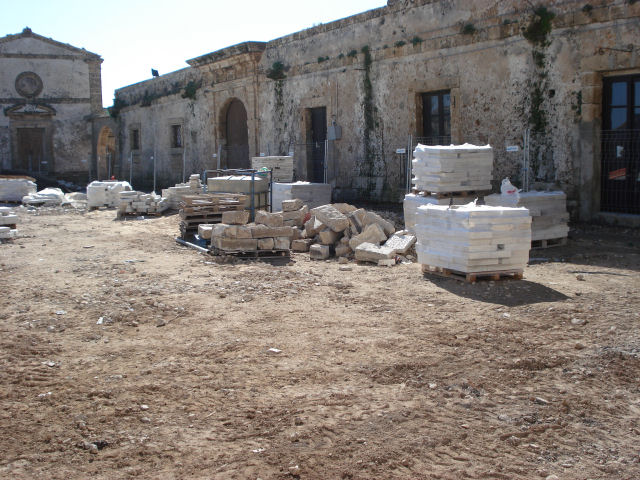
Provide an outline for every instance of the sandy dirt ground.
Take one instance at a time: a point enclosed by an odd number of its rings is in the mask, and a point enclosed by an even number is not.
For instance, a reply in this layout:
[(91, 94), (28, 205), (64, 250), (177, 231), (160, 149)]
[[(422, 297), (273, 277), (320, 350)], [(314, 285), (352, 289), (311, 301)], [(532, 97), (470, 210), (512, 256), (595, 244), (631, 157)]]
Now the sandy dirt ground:
[(262, 263), (216, 264), (212, 258), (176, 244), (177, 215), (141, 220), (115, 220), (115, 210), (83, 212), (42, 209), (35, 214), (20, 210), (19, 239), (0, 245), (0, 478), (23, 479), (201, 478), (205, 479), (640, 479), (640, 231), (577, 225), (567, 246), (534, 251), (522, 281), (466, 283), (423, 275), (417, 263), (389, 268), (331, 261), (311, 262), (306, 254), (294, 254), (290, 265)]

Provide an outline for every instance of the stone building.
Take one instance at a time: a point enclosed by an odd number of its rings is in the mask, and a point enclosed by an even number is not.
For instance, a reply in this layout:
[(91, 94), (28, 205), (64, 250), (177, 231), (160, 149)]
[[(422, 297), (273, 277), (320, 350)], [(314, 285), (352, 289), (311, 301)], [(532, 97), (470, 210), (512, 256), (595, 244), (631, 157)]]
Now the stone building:
[(640, 56), (640, 2), (605, 0), (592, 5), (570, 0), (547, 0), (535, 5), (525, 0), (389, 0), (387, 6), (262, 43), (243, 43), (189, 61), (186, 69), (117, 90), (114, 109), (120, 124), (121, 168), (148, 182), (154, 163), (158, 183), (168, 184), (206, 168), (247, 166), (251, 155), (294, 153), (297, 179), (332, 183), (336, 200), (401, 201), (407, 185), (407, 154), (417, 143), (491, 143), (495, 152), (493, 177), (497, 185), (507, 175), (518, 185), (523, 179), (523, 152), (528, 151), (530, 183), (556, 184), (567, 192), (573, 219), (589, 220), (601, 215), (640, 214)]
[[(115, 123), (106, 120), (112, 127), (103, 131), (101, 143), (94, 131), (94, 121), (104, 113), (102, 105), (101, 82), (101, 59), (99, 55), (33, 33), (29, 28), (25, 28), (21, 33), (0, 38), (0, 157), (0, 167), (5, 171), (20, 172), (43, 175), (84, 184), (91, 177), (95, 178), (100, 167), (102, 176), (106, 176), (108, 167), (105, 163), (108, 157), (115, 163)], [(100, 165), (96, 154), (100, 147), (103, 153)]]

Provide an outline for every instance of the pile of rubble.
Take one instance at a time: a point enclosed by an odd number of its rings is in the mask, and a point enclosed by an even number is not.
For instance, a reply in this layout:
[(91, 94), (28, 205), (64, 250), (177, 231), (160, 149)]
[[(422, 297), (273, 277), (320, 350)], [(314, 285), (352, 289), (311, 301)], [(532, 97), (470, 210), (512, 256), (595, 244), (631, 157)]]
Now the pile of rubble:
[(18, 216), (13, 213), (9, 207), (0, 207), (0, 239), (10, 239), (14, 238), (17, 234), (17, 224)]
[(182, 203), (185, 196), (203, 194), (203, 186), (200, 179), (200, 175), (196, 174), (191, 174), (189, 180), (190, 182), (177, 184), (173, 187), (170, 187), (161, 191), (162, 197), (166, 199), (168, 208), (175, 210), (179, 209), (181, 203)]
[[(298, 234), (299, 238), (292, 241), (292, 250), (300, 252), (309, 251), (311, 259), (329, 259), (332, 255), (348, 258), (354, 257), (355, 260), (389, 265), (394, 264), (397, 255), (406, 255), (417, 238), (404, 232), (396, 232), (393, 224), (375, 213), (346, 204), (340, 203), (320, 206), (310, 210), (303, 227)], [(282, 202), (284, 215), (289, 209), (295, 210), (300, 204), (299, 199)]]
[(158, 195), (153, 193), (148, 194), (137, 191), (124, 191), (120, 193), (120, 203), (118, 207), (117, 216), (122, 217), (135, 214), (140, 215), (158, 215), (169, 209), (169, 202), (165, 199)]

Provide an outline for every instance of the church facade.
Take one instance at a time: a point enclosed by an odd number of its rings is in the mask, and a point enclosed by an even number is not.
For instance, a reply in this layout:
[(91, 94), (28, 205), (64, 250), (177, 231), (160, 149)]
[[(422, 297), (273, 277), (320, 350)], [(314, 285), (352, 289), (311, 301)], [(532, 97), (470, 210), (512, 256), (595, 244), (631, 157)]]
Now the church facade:
[[(38, 35), (26, 27), (21, 33), (0, 38), (0, 166), (3, 171), (45, 176), (84, 184), (98, 173), (97, 154), (98, 136), (94, 130), (94, 120), (104, 115), (101, 90), (101, 59), (99, 55)], [(108, 138), (103, 138), (104, 154), (109, 153), (115, 163), (115, 131)], [(111, 139), (111, 152), (105, 151)]]

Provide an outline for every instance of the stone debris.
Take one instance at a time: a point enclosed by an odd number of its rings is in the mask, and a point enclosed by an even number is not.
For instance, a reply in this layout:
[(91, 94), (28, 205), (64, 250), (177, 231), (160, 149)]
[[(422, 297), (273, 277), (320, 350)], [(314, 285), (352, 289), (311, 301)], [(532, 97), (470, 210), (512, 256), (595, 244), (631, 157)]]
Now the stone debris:
[(0, 202), (21, 202), (24, 197), (36, 193), (37, 189), (36, 185), (32, 180), (34, 179), (22, 178), (13, 178), (10, 177), (6, 178), (0, 178)]
[(179, 209), (180, 205), (184, 200), (184, 196), (189, 196), (198, 195), (203, 193), (203, 186), (201, 182), (199, 174), (191, 174), (189, 180), (189, 182), (176, 184), (174, 187), (170, 187), (161, 191), (162, 197), (165, 198), (170, 209), (177, 210)]
[(352, 250), (356, 250), (359, 245), (363, 243), (372, 243), (378, 245), (382, 242), (384, 242), (387, 240), (387, 236), (382, 228), (376, 223), (372, 223), (364, 228), (363, 232), (352, 237), (349, 241), (349, 246)]
[(156, 194), (152, 193), (148, 194), (137, 191), (124, 191), (120, 193), (120, 202), (118, 209), (117, 216), (120, 217), (130, 214), (141, 214), (139, 215), (149, 214), (154, 215), (161, 214), (169, 208), (169, 204), (167, 200)]
[(465, 273), (498, 272), (502, 271), (523, 270), (528, 261), (531, 238), (531, 218), (527, 209), (483, 206), (473, 204), (457, 207), (436, 206), (430, 205), (418, 208), (418, 222), (416, 226), (418, 262), (426, 266), (443, 268)]
[(87, 205), (89, 208), (108, 207), (118, 207), (120, 204), (120, 193), (126, 191), (132, 191), (131, 185), (125, 181), (92, 181), (87, 187)]
[(407, 253), (416, 242), (416, 238), (414, 235), (410, 235), (402, 233), (396, 233), (389, 238), (383, 246), (393, 248), (395, 253), (402, 255), (406, 255)]
[(509, 205), (509, 198), (501, 194), (493, 194), (485, 197), (485, 204), (493, 206), (509, 206), (524, 207), (528, 209), (532, 219), (531, 229), (532, 231), (532, 241), (546, 240), (566, 238), (568, 235), (569, 229), (568, 225), (569, 217), (566, 206), (566, 194), (561, 191), (530, 191), (528, 192), (519, 192), (519, 197), (516, 203)]
[(309, 252), (311, 246), (313, 242), (313, 239), (307, 239), (309, 238), (305, 239), (301, 239), (293, 240), (291, 244), (291, 249), (296, 252)]
[(314, 215), (317, 220), (335, 232), (341, 232), (345, 230), (350, 226), (348, 218), (336, 208), (329, 204), (311, 209), (311, 214)]
[(284, 220), (283, 213), (277, 213), (279, 212), (272, 213), (261, 210), (255, 211), (255, 223), (260, 225), (264, 225), (270, 227), (280, 227), (284, 226)]
[(315, 244), (310, 246), (309, 251), (311, 259), (318, 260), (324, 260), (329, 258), (331, 253), (330, 250), (330, 246), (328, 245)]
[(412, 162), (413, 178), (413, 183), (416, 189), (434, 193), (443, 192), (455, 192), (475, 190), (491, 190), (491, 186), (493, 163), (493, 150), (489, 145), (483, 146), (477, 146), (469, 144), (445, 146), (429, 146), (418, 144), (414, 152), (414, 158)]
[(395, 252), (393, 248), (378, 245), (366, 242), (359, 245), (355, 250), (355, 259), (358, 261), (377, 263), (383, 259), (395, 259)]
[(222, 214), (221, 221), (223, 224), (234, 225), (245, 225), (249, 222), (250, 212), (245, 210), (236, 210), (234, 211), (224, 211)]

